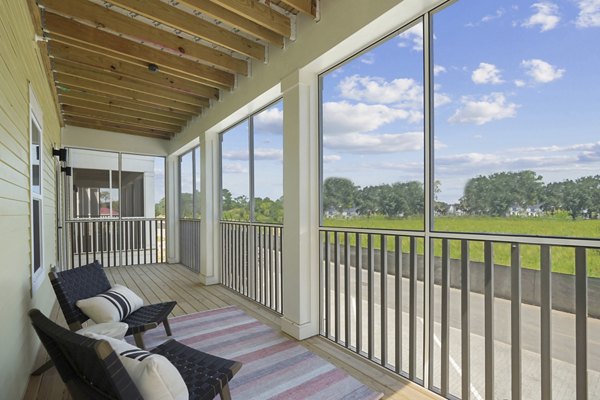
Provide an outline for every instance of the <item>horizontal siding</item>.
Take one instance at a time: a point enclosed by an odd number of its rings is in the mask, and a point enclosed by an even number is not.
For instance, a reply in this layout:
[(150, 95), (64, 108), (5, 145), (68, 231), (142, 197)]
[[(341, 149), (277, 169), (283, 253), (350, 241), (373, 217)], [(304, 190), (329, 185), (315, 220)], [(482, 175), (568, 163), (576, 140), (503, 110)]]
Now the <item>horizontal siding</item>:
[(30, 231), (29, 145), (29, 84), (31, 84), (43, 111), (43, 173), (42, 177), (44, 208), (44, 267), (48, 267), (56, 263), (56, 218), (54, 158), (50, 155), (53, 145), (60, 146), (60, 128), (52, 95), (41, 60), (40, 52), (34, 40), (34, 30), (26, 0), (0, 0), (0, 253), (3, 259), (0, 277), (3, 303), (0, 309), (0, 317), (4, 323), (0, 327), (2, 342), (0, 349), (0, 385), (3, 398), (17, 399), (22, 398), (39, 344), (27, 318), (27, 311), (34, 306), (49, 315), (55, 299), (47, 278), (32, 298), (30, 291), (30, 260), (31, 254)]

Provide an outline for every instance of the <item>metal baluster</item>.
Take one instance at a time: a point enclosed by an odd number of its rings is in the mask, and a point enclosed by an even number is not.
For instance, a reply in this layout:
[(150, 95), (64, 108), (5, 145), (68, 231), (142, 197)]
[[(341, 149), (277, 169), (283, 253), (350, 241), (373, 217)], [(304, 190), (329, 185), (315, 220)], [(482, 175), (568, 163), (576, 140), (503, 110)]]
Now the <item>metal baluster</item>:
[(588, 396), (588, 385), (587, 338), (588, 332), (587, 328), (588, 308), (587, 296), (588, 288), (586, 248), (582, 247), (576, 247), (575, 251), (576, 281), (576, 374), (576, 396), (578, 400), (587, 400)]
[(339, 280), (340, 258), (339, 232), (334, 232), (334, 297), (334, 322), (335, 326), (334, 335), (334, 340), (339, 343), (340, 337), (340, 303), (339, 299), (340, 293), (340, 278)]
[(275, 243), (275, 258), (276, 262), (275, 267), (275, 307), (277, 312), (281, 312), (280, 303), (280, 297), (281, 293), (280, 286), (281, 285), (280, 280), (281, 256), (281, 228), (277, 226), (276, 230)]
[(409, 252), (410, 262), (409, 269), (410, 267), (409, 294), (409, 379), (414, 381), (416, 376), (416, 345), (417, 309), (417, 242), (415, 237), (410, 237), (410, 248)]
[(521, 273), (520, 248), (518, 244), (514, 243), (511, 246), (511, 368), (512, 400), (520, 400), (522, 392), (522, 381), (521, 372), (522, 368), (521, 347), (521, 301), (522, 297), (521, 286)]
[(494, 251), (492, 242), (486, 241), (484, 244), (484, 266), (485, 270), (484, 274), (485, 286), (485, 371), (485, 388), (486, 398), (494, 398), (494, 365), (495, 361), (494, 346), (494, 304), (495, 300), (494, 285)]
[(441, 268), (442, 272), (441, 303), (441, 372), (441, 392), (442, 396), (447, 397), (449, 393), (449, 351), (450, 337), (449, 333), (450, 299), (450, 248), (448, 239), (442, 239), (442, 261)]
[(362, 238), (360, 233), (355, 233), (356, 253), (356, 271), (355, 269), (356, 277), (356, 299), (355, 297), (356, 305), (356, 352), (360, 355), (362, 348), (362, 244), (361, 242)]
[(402, 298), (402, 281), (403, 277), (402, 273), (403, 269), (402, 256), (402, 238), (399, 236), (395, 236), (395, 313), (395, 372), (399, 374), (402, 369), (402, 327), (403, 323)]
[(541, 319), (540, 324), (541, 344), (540, 348), (541, 360), (541, 397), (545, 400), (552, 400), (552, 270), (551, 247), (543, 244), (540, 248), (541, 300)]
[(350, 287), (350, 249), (349, 236), (348, 232), (344, 232), (344, 282), (345, 320), (344, 318), (345, 326), (345, 347), (348, 348), (350, 347), (351, 338), (350, 309), (351, 305), (350, 298), (351, 300)]
[(90, 249), (89, 242), (89, 224), (88, 222), (84, 222), (85, 230), (85, 240), (86, 260), (86, 265), (90, 263), (89, 260), (89, 253)]
[(373, 234), (368, 234), (368, 274), (367, 278), (368, 284), (368, 358), (372, 360), (374, 355), (374, 253)]
[(387, 325), (387, 277), (388, 273), (387, 252), (387, 235), (381, 235), (380, 238), (381, 243), (380, 252), (381, 261), (380, 259), (381, 297), (380, 301), (381, 303), (381, 364), (384, 368), (387, 364), (387, 336), (388, 332)]
[(325, 251), (325, 267), (324, 265), (325, 282), (325, 337), (329, 338), (330, 336), (330, 287), (330, 274), (329, 270), (330, 264), (330, 251), (329, 236), (330, 234), (327, 230), (325, 233), (325, 241), (324, 245)]
[(461, 359), (462, 381), (462, 398), (466, 399), (470, 398), (470, 277), (469, 268), (470, 264), (469, 259), (469, 240), (461, 240)]

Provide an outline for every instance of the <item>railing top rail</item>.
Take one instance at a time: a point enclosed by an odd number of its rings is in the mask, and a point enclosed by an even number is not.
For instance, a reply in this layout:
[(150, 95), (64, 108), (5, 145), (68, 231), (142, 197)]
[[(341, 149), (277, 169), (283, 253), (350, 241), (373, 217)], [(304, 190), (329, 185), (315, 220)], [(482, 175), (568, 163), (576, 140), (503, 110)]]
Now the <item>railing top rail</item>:
[(179, 218), (179, 221), (190, 222), (199, 222), (203, 219), (199, 218)]
[(226, 220), (220, 220), (220, 223), (225, 224), (236, 225), (257, 226), (271, 226), (283, 228), (283, 224), (270, 223), (258, 222), (236, 221)]
[(69, 219), (65, 221), (66, 223), (85, 222), (108, 222), (131, 221), (162, 221), (167, 219), (163, 217), (123, 217), (122, 219), (116, 218), (85, 218)]
[(488, 233), (437, 232), (407, 231), (400, 230), (384, 229), (352, 228), (351, 227), (320, 227), (319, 230), (325, 232), (342, 232), (368, 234), (380, 234), (392, 236), (401, 236), (437, 239), (466, 240), (483, 242), (487, 241), (503, 243), (512, 243), (536, 245), (544, 245), (568, 247), (585, 247), (589, 248), (600, 249), (600, 239), (557, 237), (551, 237), (519, 235)]

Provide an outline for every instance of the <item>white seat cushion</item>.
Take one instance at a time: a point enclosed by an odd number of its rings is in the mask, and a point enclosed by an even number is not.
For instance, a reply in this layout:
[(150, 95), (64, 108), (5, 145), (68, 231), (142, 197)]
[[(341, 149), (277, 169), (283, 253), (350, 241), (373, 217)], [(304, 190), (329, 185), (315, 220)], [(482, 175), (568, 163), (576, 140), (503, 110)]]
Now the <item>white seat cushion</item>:
[(99, 340), (106, 340), (119, 356), (121, 362), (145, 400), (187, 400), (189, 397), (188, 389), (179, 372), (168, 359), (161, 355), (151, 353), (133, 346), (126, 342), (90, 332), (87, 332), (83, 335)]
[(96, 323), (117, 322), (121, 321), (129, 315), (143, 306), (143, 300), (128, 288), (119, 284), (115, 284), (112, 288), (105, 292), (94, 297), (80, 300), (76, 302), (76, 306), (86, 315)]

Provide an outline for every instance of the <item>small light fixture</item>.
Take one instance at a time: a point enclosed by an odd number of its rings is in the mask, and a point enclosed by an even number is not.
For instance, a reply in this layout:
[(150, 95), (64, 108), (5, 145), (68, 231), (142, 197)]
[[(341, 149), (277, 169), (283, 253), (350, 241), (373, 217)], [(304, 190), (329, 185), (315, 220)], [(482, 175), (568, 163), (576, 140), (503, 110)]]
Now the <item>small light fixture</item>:
[(70, 167), (61, 167), (61, 172), (65, 172), (66, 177), (67, 176), (71, 176), (72, 174), (72, 168)]
[(53, 148), (52, 150), (52, 154), (53, 156), (57, 156), (59, 157), (59, 161), (64, 162), (68, 161), (67, 160), (67, 150), (66, 148), (62, 148), (56, 149)]
[(149, 63), (151, 64), (148, 64), (148, 69), (149, 71), (154, 73), (159, 71), (159, 66), (153, 63)]

